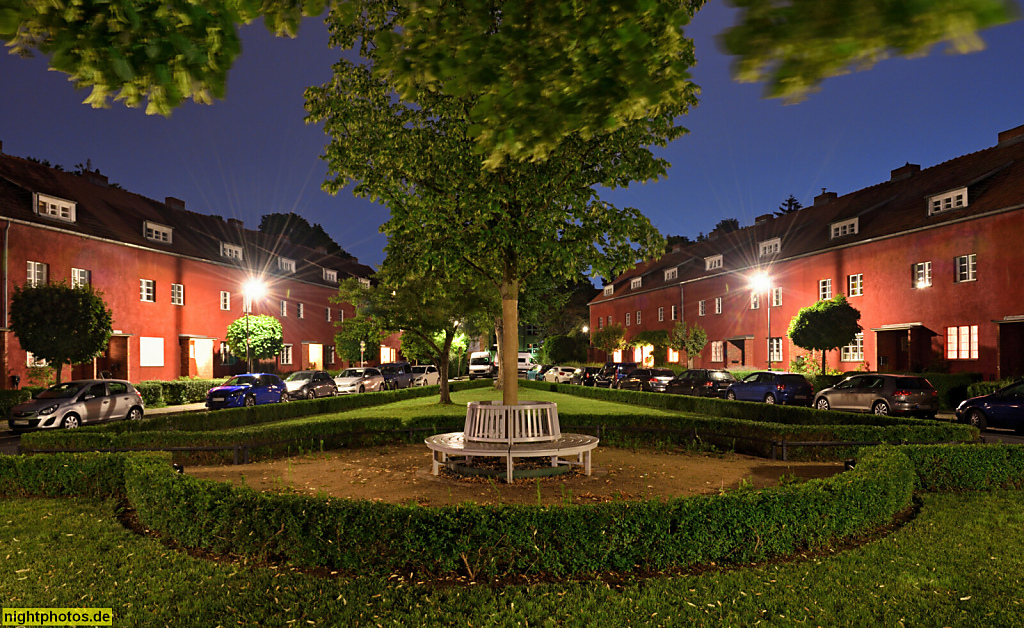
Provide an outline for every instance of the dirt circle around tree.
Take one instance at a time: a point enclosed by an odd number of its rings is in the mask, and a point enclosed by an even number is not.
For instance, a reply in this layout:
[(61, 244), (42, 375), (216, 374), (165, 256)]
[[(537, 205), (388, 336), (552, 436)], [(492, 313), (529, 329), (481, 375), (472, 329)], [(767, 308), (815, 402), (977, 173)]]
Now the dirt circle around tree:
[(196, 477), (248, 486), (258, 491), (429, 506), (442, 506), (470, 502), (484, 505), (594, 503), (616, 500), (663, 499), (720, 493), (744, 486), (763, 488), (786, 482), (828, 477), (843, 470), (843, 462), (783, 462), (732, 453), (706, 453), (683, 450), (639, 450), (601, 446), (594, 451), (592, 476), (578, 472), (537, 479), (519, 479), (508, 485), (502, 478), (462, 477), (445, 470), (438, 476), (431, 475), (431, 452), (422, 444), (404, 444), (340, 450), (236, 466), (190, 466), (184, 472)]

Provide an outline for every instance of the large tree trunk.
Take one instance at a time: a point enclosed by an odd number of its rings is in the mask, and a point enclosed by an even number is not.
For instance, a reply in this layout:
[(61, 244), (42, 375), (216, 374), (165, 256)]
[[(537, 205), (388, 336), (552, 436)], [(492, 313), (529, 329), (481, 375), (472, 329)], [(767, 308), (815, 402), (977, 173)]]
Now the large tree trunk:
[(503, 405), (518, 405), (518, 305), (519, 281), (511, 279), (511, 274), (507, 269), (499, 290), (502, 304), (502, 322), (503, 332), (499, 341), (500, 351), (500, 374), (502, 382), (502, 393)]
[(449, 382), (450, 349), (454, 338), (454, 332), (446, 330), (445, 334), (445, 343), (443, 349), (437, 357), (437, 364), (439, 375), (440, 395), (439, 404), (451, 405)]

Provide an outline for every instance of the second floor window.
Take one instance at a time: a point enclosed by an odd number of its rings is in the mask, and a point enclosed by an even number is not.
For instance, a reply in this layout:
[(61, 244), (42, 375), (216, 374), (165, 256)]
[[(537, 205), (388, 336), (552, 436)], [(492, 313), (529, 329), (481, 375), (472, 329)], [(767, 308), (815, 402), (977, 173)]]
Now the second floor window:
[(932, 265), (930, 261), (918, 263), (913, 265), (912, 269), (913, 277), (913, 287), (917, 289), (928, 287), (932, 285)]
[(231, 293), (227, 291), (220, 291), (220, 310), (230, 311), (231, 307)]
[(723, 314), (723, 301), (722, 297), (716, 297), (715, 300), (715, 314)]
[(328, 306), (325, 309), (325, 321), (330, 323), (332, 319), (331, 314), (331, 310)]
[(35, 287), (46, 285), (48, 278), (48, 265), (44, 263), (32, 261), (27, 261), (27, 273), (26, 286)]
[(968, 254), (970, 255), (960, 256), (955, 258), (955, 278), (956, 282), (967, 282), (976, 280), (976, 254)]
[(772, 289), (772, 307), (780, 307), (782, 304), (782, 287), (776, 287)]
[(658, 321), (660, 322), (664, 321), (664, 307), (659, 307), (658, 310)]
[(184, 288), (182, 284), (172, 284), (171, 297), (171, 302), (173, 305), (184, 306)]
[(832, 285), (830, 277), (829, 279), (825, 279), (819, 280), (819, 300), (827, 300), (832, 298)]
[(639, 310), (637, 311), (636, 312), (636, 324), (639, 325), (641, 324), (641, 311)]
[(298, 303), (296, 307), (296, 314), (299, 319), (305, 318), (304, 317), (304, 304), (300, 303)]
[(759, 309), (759, 294), (755, 292), (751, 293), (750, 306), (752, 310)]
[(848, 297), (863, 296), (863, 274), (854, 274), (848, 276)]
[(155, 302), (155, 280), (140, 279), (140, 300), (144, 302)]
[(698, 306), (698, 315), (701, 316), (705, 316), (706, 314), (706, 300), (700, 300)]
[(72, 287), (74, 288), (91, 285), (91, 271), (84, 269), (72, 268), (71, 283)]
[(631, 315), (629, 312), (625, 313), (625, 324), (627, 327), (631, 325)]
[(675, 321), (676, 319), (677, 321), (677, 306), (672, 304), (671, 309), (671, 320)]
[(287, 303), (285, 300), (281, 300), (280, 303), (280, 315), (283, 317), (287, 317)]

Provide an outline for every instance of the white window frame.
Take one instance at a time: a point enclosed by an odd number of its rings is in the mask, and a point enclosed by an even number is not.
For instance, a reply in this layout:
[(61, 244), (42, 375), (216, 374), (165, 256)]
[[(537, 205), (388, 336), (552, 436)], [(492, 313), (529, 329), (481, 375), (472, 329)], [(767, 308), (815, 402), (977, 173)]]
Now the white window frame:
[(325, 311), (325, 322), (330, 322), (332, 321), (331, 308), (326, 306)]
[(171, 305), (184, 306), (184, 288), (183, 284), (171, 283)]
[(918, 289), (924, 288), (932, 286), (932, 265), (931, 260), (914, 264), (912, 269), (913, 275), (913, 288)]
[(719, 315), (723, 313), (723, 297), (715, 297), (715, 314)]
[(658, 310), (658, 321), (663, 323), (664, 319), (664, 307), (659, 307)]
[(723, 266), (723, 255), (719, 254), (713, 256), (705, 257), (705, 270), (708, 271), (717, 269), (721, 269)]
[(840, 352), (840, 358), (841, 362), (864, 362), (864, 347), (863, 349), (864, 337), (863, 332), (858, 332), (852, 342), (845, 346), (841, 347)]
[(155, 302), (155, 280), (145, 279), (140, 279), (140, 302)]
[(782, 303), (782, 287), (774, 287), (772, 290), (772, 307), (781, 307)]
[(768, 339), (769, 361), (775, 363), (783, 363), (783, 338), (779, 337), (772, 337)]
[(626, 311), (625, 316), (625, 326), (628, 327), (631, 325), (631, 313)]
[(161, 243), (169, 244), (173, 244), (173, 228), (169, 226), (146, 220), (144, 224), (143, 234), (148, 240)]
[(91, 271), (87, 269), (72, 268), (71, 279), (71, 284), (72, 288), (91, 285)]
[(223, 311), (230, 311), (231, 307), (231, 293), (228, 291), (220, 291), (220, 309)]
[(332, 282), (337, 282), (337, 272), (336, 270), (324, 268), (323, 271), (323, 276), (324, 280)]
[(664, 281), (674, 280), (678, 278), (678, 267), (673, 267), (664, 271)]
[(37, 367), (48, 367), (48, 362), (44, 359), (37, 358), (32, 352), (26, 351), (26, 366), (30, 368)]
[(863, 296), (864, 291), (863, 282), (863, 276), (862, 272), (857, 274), (852, 274), (847, 276), (847, 297), (854, 297)]
[(599, 330), (604, 328), (604, 317), (599, 316), (597, 320), (598, 322), (598, 326)]
[(928, 209), (928, 216), (930, 216), (947, 211), (961, 209), (968, 206), (968, 190), (966, 186), (929, 197), (927, 205)]
[(296, 261), (292, 259), (283, 257), (278, 257), (278, 267), (280, 271), (291, 273), (296, 273)]
[(831, 240), (849, 235), (854, 235), (859, 233), (859, 218), (857, 217), (851, 219), (830, 224)]
[(831, 278), (819, 280), (818, 292), (819, 294), (819, 300), (827, 300), (831, 299), (833, 295)]
[(765, 257), (775, 255), (779, 253), (781, 249), (781, 239), (777, 237), (759, 243), (759, 257)]
[(678, 313), (677, 306), (672, 304), (670, 313), (671, 319), (669, 319), (673, 321), (677, 320)]
[(635, 277), (631, 279), (630, 286), (631, 289), (636, 289), (642, 287), (642, 277)]
[(293, 344), (284, 344), (279, 357), (279, 361), (281, 365), (292, 365), (292, 352)]
[(26, 286), (31, 287), (39, 287), (47, 284), (49, 275), (49, 271), (48, 264), (29, 260), (27, 264)]
[(370, 280), (367, 278), (358, 278), (359, 283), (361, 287), (365, 289), (369, 289), (371, 286)]
[(957, 256), (954, 260), (955, 283), (961, 283), (976, 281), (976, 268), (977, 264), (976, 259), (976, 254), (972, 253), (967, 255)]
[(639, 325), (641, 324), (641, 310), (637, 310), (636, 313), (636, 324)]
[(963, 325), (965, 326), (947, 327), (947, 352), (946, 356), (948, 360), (975, 360), (979, 359), (979, 350), (978, 329), (978, 325)]
[(755, 310), (759, 309), (760, 305), (759, 293), (755, 291), (751, 293), (750, 298), (750, 309)]
[(77, 206), (76, 202), (38, 193), (34, 195), (34, 209), (36, 214), (45, 217), (73, 223), (76, 222), (76, 210)]
[(336, 364), (336, 350), (334, 345), (328, 344), (325, 348), (327, 353), (326, 364)]
[(283, 317), (287, 317), (287, 301), (285, 300), (280, 300), (280, 316)]
[(711, 362), (724, 362), (724, 341), (712, 341), (711, 344)]
[(706, 300), (700, 300), (698, 304), (698, 315), (702, 317), (706, 315)]
[(297, 303), (296, 310), (296, 314), (297, 318), (302, 319), (304, 318), (304, 304), (302, 303)]
[(614, 284), (610, 284), (603, 287), (603, 295), (605, 296), (609, 296), (613, 295), (614, 291)]
[(239, 261), (243, 260), (243, 250), (241, 246), (228, 243), (222, 241), (220, 244), (220, 252), (221, 256), (231, 259), (239, 260)]

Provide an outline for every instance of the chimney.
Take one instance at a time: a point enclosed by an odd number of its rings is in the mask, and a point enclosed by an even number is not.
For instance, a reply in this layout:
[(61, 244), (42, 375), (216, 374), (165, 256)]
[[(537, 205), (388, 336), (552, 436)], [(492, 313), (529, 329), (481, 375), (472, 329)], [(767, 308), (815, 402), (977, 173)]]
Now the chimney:
[(677, 243), (672, 246), (671, 253), (676, 253), (682, 251), (684, 244), (680, 243)]
[(755, 223), (754, 221), (755, 226), (767, 223), (770, 220), (774, 219), (774, 214), (769, 213), (755, 217)]
[(165, 204), (172, 209), (176, 209), (185, 210), (185, 203), (183, 200), (173, 197), (165, 197)]
[(3, 144), (1, 140), (0, 142), (0, 154), (4, 153), (3, 152)]
[(85, 174), (86, 180), (98, 186), (107, 187), (108, 185), (108, 177), (102, 174), (98, 171), (86, 171)]
[(822, 188), (822, 193), (814, 198), (814, 206), (824, 205), (838, 198), (838, 194), (835, 192), (825, 192), (826, 188)]
[(227, 222), (230, 227), (236, 228), (240, 230), (244, 228), (243, 221), (233, 218), (227, 218)]
[(1024, 140), (1024, 124), (1015, 128), (998, 133), (998, 146), (1004, 146), (1016, 143)]
[(920, 171), (920, 165), (907, 163), (904, 166), (891, 171), (891, 183), (909, 178)]

